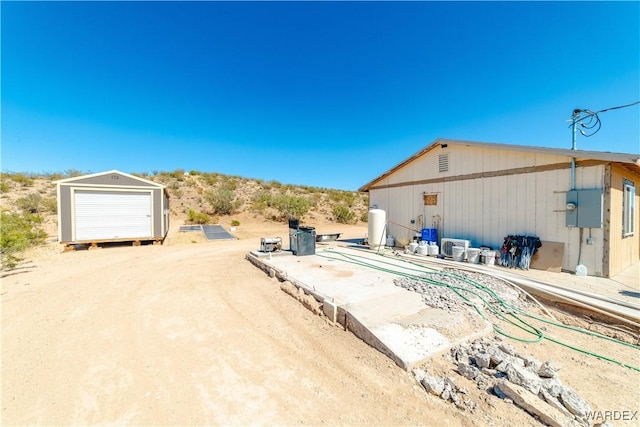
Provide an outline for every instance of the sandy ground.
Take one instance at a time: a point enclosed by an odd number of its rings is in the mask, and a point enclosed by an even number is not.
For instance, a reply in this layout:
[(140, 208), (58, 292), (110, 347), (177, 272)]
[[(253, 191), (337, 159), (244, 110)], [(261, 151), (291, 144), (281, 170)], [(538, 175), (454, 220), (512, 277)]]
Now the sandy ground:
[[(2, 323), (2, 425), (84, 425), (97, 424), (142, 425), (491, 425), (540, 425), (533, 417), (475, 387), (451, 371), (453, 367), (445, 357), (438, 357), (427, 365), (430, 372), (445, 373), (470, 390), (470, 395), (481, 407), (475, 414), (464, 413), (436, 398), (427, 395), (408, 373), (351, 334), (314, 315), (280, 289), (278, 284), (243, 258), (248, 251), (259, 248), (259, 237), (287, 237), (286, 223), (263, 222), (237, 227), (238, 241), (207, 242), (195, 235), (175, 233), (176, 223), (164, 246), (120, 247), (65, 253), (56, 244), (33, 251), (20, 269), (3, 274), (1, 295)], [(514, 346), (543, 360), (552, 358), (561, 364), (563, 380), (599, 410), (639, 410), (640, 377), (636, 372), (546, 343)], [(343, 232), (345, 238), (363, 237), (367, 227), (315, 224), (319, 233)], [(622, 348), (616, 355), (640, 365), (637, 352)], [(576, 342), (585, 345), (591, 340), (584, 336)], [(605, 350), (607, 346), (598, 342), (595, 349)]]

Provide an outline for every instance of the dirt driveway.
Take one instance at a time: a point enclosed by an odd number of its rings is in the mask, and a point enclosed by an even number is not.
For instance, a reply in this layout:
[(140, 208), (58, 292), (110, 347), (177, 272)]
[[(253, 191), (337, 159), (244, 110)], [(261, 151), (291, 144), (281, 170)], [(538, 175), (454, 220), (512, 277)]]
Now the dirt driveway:
[(61, 254), (59, 250), (28, 263), (21, 273), (2, 278), (2, 425), (75, 425), (98, 424), (166, 425), (275, 424), (406, 424), (441, 423), (446, 416), (428, 407), (427, 398), (404, 371), (358, 339), (312, 314), (279, 289), (278, 283), (244, 260), (244, 254), (258, 246), (255, 239), (235, 241), (140, 247), (125, 247)]
[[(40, 254), (15, 273), (2, 278), (2, 425), (77, 425), (100, 424), (139, 425), (323, 425), (538, 425), (535, 419), (514, 406), (498, 401), (479, 390), (483, 413), (467, 414), (436, 398), (428, 396), (413, 378), (390, 360), (352, 335), (318, 317), (279, 289), (279, 284), (244, 259), (245, 254), (259, 246), (258, 232), (244, 231), (243, 239), (235, 241), (190, 243), (188, 237), (163, 246), (123, 247), (61, 254), (60, 246)], [(620, 368), (615, 380), (628, 374)], [(593, 377), (585, 371), (583, 381)], [(451, 374), (445, 364), (441, 372)]]

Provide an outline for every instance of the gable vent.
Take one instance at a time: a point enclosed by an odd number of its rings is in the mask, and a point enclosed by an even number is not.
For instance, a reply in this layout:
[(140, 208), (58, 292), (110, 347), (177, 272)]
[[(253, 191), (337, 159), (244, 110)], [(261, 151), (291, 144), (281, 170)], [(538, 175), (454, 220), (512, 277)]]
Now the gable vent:
[(446, 154), (440, 154), (438, 160), (439, 168), (439, 172), (447, 172), (449, 169), (449, 155), (448, 153)]

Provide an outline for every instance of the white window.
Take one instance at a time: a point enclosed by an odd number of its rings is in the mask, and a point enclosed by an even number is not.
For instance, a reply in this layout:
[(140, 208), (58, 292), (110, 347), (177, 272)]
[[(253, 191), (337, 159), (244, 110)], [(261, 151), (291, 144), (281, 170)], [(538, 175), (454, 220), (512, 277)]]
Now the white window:
[(634, 183), (625, 179), (623, 182), (623, 219), (622, 223), (623, 233), (623, 237), (633, 236), (634, 232), (635, 202), (635, 188)]

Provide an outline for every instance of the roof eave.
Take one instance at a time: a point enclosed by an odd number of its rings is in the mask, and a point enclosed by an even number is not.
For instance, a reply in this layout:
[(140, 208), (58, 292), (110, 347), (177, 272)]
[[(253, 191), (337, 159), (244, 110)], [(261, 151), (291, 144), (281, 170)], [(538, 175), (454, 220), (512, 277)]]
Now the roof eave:
[(537, 152), (556, 155), (586, 159), (594, 159), (608, 161), (630, 165), (631, 164), (640, 169), (640, 155), (636, 154), (605, 152), (578, 150), (565, 149), (507, 144), (459, 140), (451, 139), (439, 138), (430, 144), (359, 188), (358, 191), (363, 192), (367, 192), (378, 182), (384, 179), (411, 162), (432, 150), (439, 145), (463, 145), (498, 149), (531, 152)]

